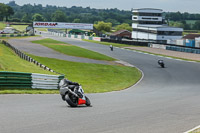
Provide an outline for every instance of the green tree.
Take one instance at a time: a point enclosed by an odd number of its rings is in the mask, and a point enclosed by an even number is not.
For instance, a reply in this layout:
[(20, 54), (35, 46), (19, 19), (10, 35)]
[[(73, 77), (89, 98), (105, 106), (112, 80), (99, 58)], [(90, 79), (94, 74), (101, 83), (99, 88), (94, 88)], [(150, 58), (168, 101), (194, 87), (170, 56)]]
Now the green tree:
[(13, 18), (9, 21), (15, 22), (19, 22), (22, 21), (18, 18)]
[(13, 9), (9, 6), (2, 3), (0, 3), (0, 19), (1, 21), (4, 20), (5, 17), (7, 22), (8, 20), (8, 19), (11, 15), (15, 14), (14, 13)]
[(115, 25), (120, 24), (117, 20), (108, 18), (108, 20), (107, 18), (105, 22), (109, 22), (113, 24), (111, 25)]
[(175, 27), (184, 28), (184, 24), (180, 22), (176, 21), (177, 22), (170, 22), (170, 26)]
[(127, 23), (123, 23), (123, 24), (116, 26), (116, 28), (115, 28), (117, 31), (123, 29), (130, 31), (132, 31), (132, 27), (128, 24)]
[(5, 16), (5, 5), (1, 3), (0, 4), (0, 21), (2, 21)]
[(21, 21), (24, 22), (31, 22), (31, 16), (27, 13), (25, 13), (22, 18)]
[(200, 20), (196, 21), (194, 25), (193, 24), (193, 29), (196, 30), (200, 30)]
[(6, 12), (5, 13), (6, 21), (8, 21), (8, 19), (11, 15), (15, 14), (14, 13), (13, 9), (9, 6), (6, 5)]
[(65, 13), (59, 10), (58, 10), (52, 14), (52, 21), (59, 22), (66, 22), (67, 18), (66, 20), (66, 16)]
[(32, 16), (32, 20), (35, 21), (45, 21), (44, 17), (40, 14), (36, 13)]
[(108, 22), (109, 23), (102, 22), (104, 21), (100, 21), (96, 24), (94, 24), (94, 26), (98, 31), (105, 32), (110, 32), (112, 28), (112, 23)]
[(80, 19), (75, 19), (74, 18), (73, 23), (80, 23)]

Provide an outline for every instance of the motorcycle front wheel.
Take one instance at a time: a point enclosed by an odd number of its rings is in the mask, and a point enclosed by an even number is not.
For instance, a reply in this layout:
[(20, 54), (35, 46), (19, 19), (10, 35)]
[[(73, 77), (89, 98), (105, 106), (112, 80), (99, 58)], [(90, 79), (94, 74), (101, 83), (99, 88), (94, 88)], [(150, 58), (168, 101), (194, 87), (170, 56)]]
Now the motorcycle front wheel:
[(86, 106), (90, 106), (91, 104), (91, 103), (88, 97), (84, 97), (86, 98)]
[(77, 107), (78, 103), (78, 98), (72, 94), (67, 94), (65, 97), (67, 103), (72, 107)]

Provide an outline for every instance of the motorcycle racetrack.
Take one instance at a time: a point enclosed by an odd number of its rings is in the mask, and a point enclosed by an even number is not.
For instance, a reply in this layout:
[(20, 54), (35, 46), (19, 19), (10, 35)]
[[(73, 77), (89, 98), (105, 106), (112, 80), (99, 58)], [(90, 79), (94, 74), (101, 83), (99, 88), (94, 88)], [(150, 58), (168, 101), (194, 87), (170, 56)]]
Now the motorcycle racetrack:
[[(90, 99), (93, 107), (87, 107), (83, 106), (75, 108), (69, 107), (66, 102), (62, 102), (60, 95), (56, 94), (36, 95), (0, 95), (0, 132), (3, 133), (76, 133), (129, 133), (181, 133), (200, 125), (200, 63), (179, 60), (155, 56), (125, 49), (115, 48), (112, 52), (108, 46), (61, 37), (53, 36), (47, 33), (43, 33), (42, 36), (65, 42), (104, 54), (129, 63), (139, 68), (143, 72), (144, 76), (138, 84), (125, 90), (105, 93), (86, 94)], [(162, 68), (156, 63), (160, 59), (164, 60), (166, 68)]]

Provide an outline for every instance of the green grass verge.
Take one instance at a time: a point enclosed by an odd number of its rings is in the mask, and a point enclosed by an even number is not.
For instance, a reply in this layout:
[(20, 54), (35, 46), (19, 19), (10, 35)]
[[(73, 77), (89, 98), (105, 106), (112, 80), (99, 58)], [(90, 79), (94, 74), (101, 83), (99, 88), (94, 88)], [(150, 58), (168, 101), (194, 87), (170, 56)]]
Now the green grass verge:
[(129, 87), (136, 83), (141, 77), (141, 73), (138, 69), (130, 67), (125, 66), (107, 65), (84, 63), (66, 61), (41, 57), (39, 57), (31, 55), (33, 58), (45, 65), (48, 66), (54, 70), (64, 74), (68, 79), (73, 81), (75, 82), (79, 82), (83, 87), (85, 92), (88, 93), (94, 93), (103, 92), (116, 91), (124, 89)]
[(0, 44), (0, 71), (5, 71), (22, 72), (38, 73), (45, 74), (51, 74), (55, 75), (54, 73), (44, 70), (43, 69), (39, 67), (34, 64), (27, 61), (23, 60), (19, 57), (9, 48), (2, 44)]
[(48, 90), (44, 89), (46, 90), (36, 89), (0, 89), (0, 94), (58, 94), (59, 92), (59, 90)]
[(186, 23), (189, 24), (196, 24), (194, 23), (198, 20), (186, 20)]
[(26, 27), (29, 25), (11, 25), (11, 27), (12, 27), (19, 31), (24, 32), (26, 31)]
[[(73, 62), (47, 58), (30, 55), (34, 59), (58, 72), (65, 74), (68, 79), (71, 80), (75, 82), (79, 82), (83, 87), (85, 92), (88, 93), (94, 93), (105, 92), (116, 91), (124, 89), (129, 87), (136, 83), (141, 77), (141, 72), (135, 68), (125, 66), (107, 65), (96, 64), (84, 63)], [(51, 74), (53, 74), (40, 68), (31, 63), (28, 62), (21, 59), (17, 56), (15, 54), (13, 51), (2, 44), (0, 44), (0, 71), (10, 71), (40, 73)], [(59, 93), (58, 90), (42, 90), (36, 89), (38, 90), (32, 89), (1, 89), (0, 94), (50, 94)]]
[(188, 133), (200, 133), (200, 128), (197, 129), (190, 132)]
[(111, 45), (115, 47), (146, 47), (144, 46), (139, 46), (124, 44), (117, 43), (105, 42), (96, 41), (92, 40), (82, 39), (83, 41), (87, 41), (88, 42), (101, 44), (105, 45), (109, 45), (107, 46)]
[(0, 30), (3, 30), (6, 26), (6, 24), (2, 22), (0, 22)]
[(47, 31), (47, 28), (34, 28), (37, 29), (39, 31)]
[[(168, 56), (166, 55), (153, 53), (140, 50), (133, 49), (129, 49), (132, 50), (145, 53), (156, 55), (166, 57), (174, 58), (175, 59), (179, 59), (187, 61), (193, 61), (200, 62), (199, 60), (194, 60), (182, 58), (172, 56)], [(100, 42), (91, 40), (87, 40), (83, 39), (84, 41), (88, 41), (89, 42), (101, 44), (106, 45), (113, 45), (113, 47), (115, 43)], [(124, 44), (117, 44), (114, 46), (119, 47), (128, 47), (126, 46), (131, 47), (139, 47), (137, 46), (133, 46)], [(140, 47), (146, 47), (144, 46), (139, 46)], [(125, 48), (128, 49), (130, 48)]]
[(63, 53), (67, 55), (79, 57), (89, 58), (90, 59), (101, 60), (112, 61), (117, 60), (112, 58), (96, 52), (92, 51), (82, 48), (75, 46), (62, 42), (47, 38), (48, 39), (36, 40), (38, 41), (33, 41), (31, 42), (41, 44), (43, 45), (50, 48), (55, 50), (61, 53)]

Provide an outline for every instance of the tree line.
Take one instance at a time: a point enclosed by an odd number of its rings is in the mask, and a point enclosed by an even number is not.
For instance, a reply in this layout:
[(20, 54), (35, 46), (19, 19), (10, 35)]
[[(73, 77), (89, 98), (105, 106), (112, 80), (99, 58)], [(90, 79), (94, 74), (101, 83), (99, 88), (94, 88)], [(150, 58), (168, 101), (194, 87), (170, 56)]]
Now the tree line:
[(5, 19), (7, 22), (8, 20), (8, 19), (12, 14), (13, 16), (14, 12), (12, 8), (12, 7), (9, 6), (2, 3), (0, 3), (0, 21), (3, 21)]
[(113, 25), (117, 25), (122, 23), (126, 23), (130, 24), (132, 23), (131, 16), (131, 12), (129, 11), (119, 10), (115, 8), (116, 9), (96, 9), (88, 7), (85, 7), (87, 8), (73, 6), (69, 8), (65, 7), (59, 7), (50, 5), (46, 5), (44, 8), (41, 4), (36, 5), (26, 4), (22, 6), (17, 5), (14, 1), (12, 1), (7, 4), (8, 5), (13, 8), (14, 12), (15, 12), (13, 16), (10, 19), (10, 21), (28, 22), (37, 21), (35, 20), (44, 21), (52, 21), (63, 22), (84, 23), (96, 23), (99, 21), (109, 22), (113, 24)]
[(165, 18), (169, 25), (172, 26), (177, 27), (184, 28), (184, 30), (200, 30), (200, 14), (194, 13), (193, 14), (186, 12), (183, 13), (179, 12), (166, 12), (168, 13), (164, 13)]
[[(20, 6), (15, 3), (15, 1), (11, 1), (7, 4), (0, 4), (0, 21), (4, 20), (9, 21), (7, 20), (14, 22), (28, 22), (30, 23), (34, 21), (52, 21), (61, 22), (82, 23), (87, 23), (100, 24), (99, 27), (104, 23), (113, 27), (118, 26), (118, 30), (121, 27), (126, 28), (126, 29), (131, 31), (132, 17), (132, 12), (130, 11), (120, 10), (116, 8), (112, 9), (96, 9), (88, 7), (85, 8), (81, 7), (73, 6), (69, 8), (65, 7), (59, 7), (50, 5), (42, 6), (41, 4), (37, 4), (31, 5), (32, 4), (27, 4)], [(185, 29), (186, 30), (200, 30), (200, 14), (193, 14), (185, 12), (186, 13), (176, 12), (164, 12), (163, 14), (166, 20), (170, 26), (180, 27)], [(187, 19), (188, 20), (193, 20), (194, 23), (188, 23)], [(109, 28), (104, 28), (107, 29), (111, 29)]]

